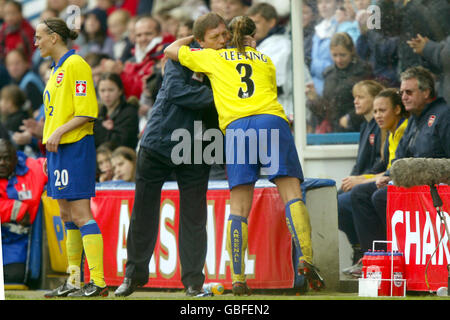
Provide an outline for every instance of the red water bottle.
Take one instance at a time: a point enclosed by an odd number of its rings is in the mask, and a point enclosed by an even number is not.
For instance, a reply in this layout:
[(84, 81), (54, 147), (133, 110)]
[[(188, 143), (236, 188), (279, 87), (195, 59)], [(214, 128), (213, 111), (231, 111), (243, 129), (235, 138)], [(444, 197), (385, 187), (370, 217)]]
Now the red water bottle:
[(390, 269), (391, 271), (390, 264), (390, 253), (388, 253), (384, 251), (380, 251), (379, 253), (379, 257), (378, 264), (380, 268), (380, 272), (381, 278), (379, 286), (378, 295), (379, 296), (389, 296), (390, 294)]
[(394, 280), (392, 288), (392, 296), (404, 296), (405, 292), (403, 291), (405, 290), (404, 281), (405, 277), (404, 272), (404, 260), (403, 253), (396, 251), (393, 258), (394, 259), (393, 274), (393, 280)]

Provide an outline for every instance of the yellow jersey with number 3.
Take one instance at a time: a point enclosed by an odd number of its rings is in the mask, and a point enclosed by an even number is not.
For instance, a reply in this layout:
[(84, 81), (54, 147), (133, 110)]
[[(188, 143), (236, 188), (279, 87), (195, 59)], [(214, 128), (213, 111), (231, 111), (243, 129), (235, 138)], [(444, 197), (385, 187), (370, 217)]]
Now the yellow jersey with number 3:
[(87, 135), (92, 135), (94, 122), (98, 115), (98, 105), (93, 81), (91, 68), (83, 58), (76, 54), (74, 50), (70, 50), (53, 66), (51, 75), (44, 90), (43, 99), (45, 110), (45, 121), (43, 133), (43, 144), (45, 144), (53, 132), (59, 127), (63, 125), (75, 117), (87, 117), (92, 118), (92, 120), (77, 128), (64, 134), (61, 138), (60, 143), (63, 144), (77, 142)]
[(182, 46), (178, 52), (178, 58), (180, 63), (195, 72), (201, 72), (207, 75), (211, 82), (216, 108), (219, 115), (219, 128), (224, 132), (227, 126), (234, 120), (253, 115), (268, 114), (279, 116), (288, 121), (283, 108), (277, 99), (277, 92), (275, 68), (270, 58), (250, 47), (246, 47), (246, 56), (238, 52), (236, 48), (216, 50), (210, 49), (192, 49), (187, 46)]

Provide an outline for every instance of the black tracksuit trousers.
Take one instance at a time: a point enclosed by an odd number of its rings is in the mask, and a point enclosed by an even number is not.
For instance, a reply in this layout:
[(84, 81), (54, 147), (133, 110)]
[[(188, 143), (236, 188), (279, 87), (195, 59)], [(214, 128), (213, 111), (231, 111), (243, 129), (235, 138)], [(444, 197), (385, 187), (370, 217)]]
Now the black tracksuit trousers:
[(169, 159), (149, 149), (141, 147), (138, 154), (136, 170), (136, 180), (135, 197), (127, 239), (127, 259), (125, 275), (140, 285), (146, 284), (149, 279), (149, 262), (154, 251), (159, 229), (161, 191), (164, 183), (174, 172), (180, 193), (179, 236), (178, 244), (181, 267), (181, 280), (186, 289), (188, 286), (201, 287), (204, 281), (203, 269), (205, 262), (207, 247), (207, 235), (206, 231), (207, 213), (207, 203), (206, 196), (210, 166), (205, 164), (184, 164), (176, 165)]

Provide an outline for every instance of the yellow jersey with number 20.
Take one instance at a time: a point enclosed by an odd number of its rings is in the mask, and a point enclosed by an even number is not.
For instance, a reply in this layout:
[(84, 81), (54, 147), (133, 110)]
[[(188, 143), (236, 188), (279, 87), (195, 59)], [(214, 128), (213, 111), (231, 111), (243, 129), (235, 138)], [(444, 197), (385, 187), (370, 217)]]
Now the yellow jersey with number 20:
[(267, 114), (279, 116), (288, 122), (283, 108), (277, 99), (277, 92), (275, 68), (270, 58), (250, 47), (246, 47), (246, 56), (238, 52), (236, 48), (216, 50), (210, 49), (192, 49), (187, 46), (182, 46), (178, 52), (178, 58), (180, 63), (195, 72), (205, 73), (211, 81), (216, 108), (219, 115), (219, 127), (224, 133), (227, 126), (235, 120), (252, 115)]
[(52, 73), (47, 83), (43, 96), (45, 111), (45, 120), (43, 136), (43, 144), (45, 144), (53, 132), (59, 127), (63, 125), (75, 117), (87, 117), (92, 118), (92, 120), (77, 128), (64, 134), (61, 138), (60, 143), (63, 144), (77, 142), (87, 135), (92, 135), (94, 120), (98, 115), (98, 105), (90, 67), (84, 59), (78, 55), (76, 55), (74, 50), (69, 50), (58, 62), (52, 69)]

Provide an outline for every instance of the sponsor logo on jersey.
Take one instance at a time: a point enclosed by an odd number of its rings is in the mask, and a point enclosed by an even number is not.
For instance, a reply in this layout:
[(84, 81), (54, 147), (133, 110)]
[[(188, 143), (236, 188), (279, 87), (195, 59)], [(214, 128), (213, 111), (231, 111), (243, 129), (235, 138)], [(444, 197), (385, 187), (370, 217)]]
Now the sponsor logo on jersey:
[(86, 96), (87, 88), (87, 82), (84, 80), (76, 80), (75, 91), (75, 95), (78, 96)]

